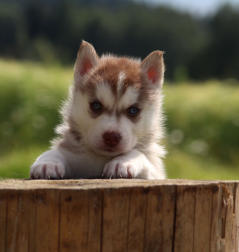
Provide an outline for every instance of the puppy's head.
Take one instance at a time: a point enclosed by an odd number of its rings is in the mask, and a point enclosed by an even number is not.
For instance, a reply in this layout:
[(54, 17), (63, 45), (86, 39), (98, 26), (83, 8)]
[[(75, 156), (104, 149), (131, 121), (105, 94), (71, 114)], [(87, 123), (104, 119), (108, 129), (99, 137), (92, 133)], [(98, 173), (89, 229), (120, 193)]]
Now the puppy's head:
[(146, 143), (159, 130), (160, 118), (160, 93), (163, 82), (164, 69), (163, 54), (161, 51), (154, 51), (142, 61), (124, 57), (106, 56), (98, 57), (97, 53), (92, 45), (83, 41), (78, 53), (74, 71), (74, 83), (69, 114), (77, 129), (81, 134), (82, 140), (90, 149), (99, 154), (109, 156), (115, 156), (129, 151), (137, 145)]

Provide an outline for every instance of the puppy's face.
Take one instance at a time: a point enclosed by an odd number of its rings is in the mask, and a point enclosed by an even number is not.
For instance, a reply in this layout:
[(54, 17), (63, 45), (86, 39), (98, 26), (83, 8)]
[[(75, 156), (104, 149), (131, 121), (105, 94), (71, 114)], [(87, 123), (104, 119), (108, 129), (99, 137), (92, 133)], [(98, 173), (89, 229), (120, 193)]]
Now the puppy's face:
[(158, 129), (160, 109), (160, 89), (162, 85), (164, 68), (163, 61), (162, 52), (156, 51), (152, 53), (141, 63), (140, 61), (122, 57), (104, 56), (99, 59), (92, 45), (83, 41), (79, 51), (75, 66), (74, 77), (75, 81), (72, 96), (72, 104), (70, 113), (71, 119), (75, 122), (85, 144), (93, 151), (99, 154), (109, 156), (115, 156), (130, 151), (145, 138), (150, 137), (154, 130)]

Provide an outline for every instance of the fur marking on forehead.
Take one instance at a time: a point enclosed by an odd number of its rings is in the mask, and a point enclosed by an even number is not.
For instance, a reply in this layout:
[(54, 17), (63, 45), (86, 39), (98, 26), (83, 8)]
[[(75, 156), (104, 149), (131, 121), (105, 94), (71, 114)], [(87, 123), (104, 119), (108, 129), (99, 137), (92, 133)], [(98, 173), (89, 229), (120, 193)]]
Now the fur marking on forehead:
[(117, 104), (118, 109), (125, 108), (137, 102), (142, 88), (141, 74), (140, 61), (122, 57), (104, 56), (100, 59), (98, 66), (93, 71), (85, 85), (85, 89), (90, 96), (97, 98), (101, 102), (109, 109), (111, 109)]
[(126, 76), (124, 72), (120, 72), (118, 76), (117, 91), (118, 97), (119, 95), (122, 91), (122, 90)]
[(104, 104), (104, 106), (109, 107), (107, 108), (112, 109), (114, 105), (115, 101), (115, 97), (112, 92), (112, 91), (107, 83), (101, 83), (97, 85), (96, 90), (96, 96), (98, 100)]
[(129, 58), (119, 57), (121, 58), (114, 57), (108, 56), (110, 57), (104, 57), (100, 59), (100, 61), (99, 65), (95, 71), (94, 74), (96, 76), (101, 76), (99, 77), (105, 82), (109, 84), (111, 88), (114, 95), (117, 96), (119, 89), (122, 94), (128, 86), (140, 86), (141, 84), (140, 73), (140, 65), (139, 61), (130, 59)]
[(132, 86), (129, 86), (126, 90), (125, 92), (120, 99), (118, 105), (118, 109), (125, 109), (134, 104), (138, 102), (138, 98), (140, 93), (139, 94), (139, 90)]

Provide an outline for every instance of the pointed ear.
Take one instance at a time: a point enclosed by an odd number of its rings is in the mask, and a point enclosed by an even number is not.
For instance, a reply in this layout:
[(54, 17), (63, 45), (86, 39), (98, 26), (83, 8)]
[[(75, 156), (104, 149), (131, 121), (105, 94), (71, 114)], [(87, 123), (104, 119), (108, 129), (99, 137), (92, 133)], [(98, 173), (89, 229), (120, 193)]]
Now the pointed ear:
[(164, 67), (163, 52), (158, 50), (156, 51), (154, 51), (151, 53), (142, 61), (141, 66), (141, 70), (143, 79), (146, 83), (152, 87), (162, 87), (164, 78)]
[(81, 45), (78, 52), (77, 57), (74, 68), (74, 79), (76, 83), (80, 81), (90, 70), (98, 64), (99, 58), (96, 52), (94, 47), (89, 43), (85, 41), (82, 41)]

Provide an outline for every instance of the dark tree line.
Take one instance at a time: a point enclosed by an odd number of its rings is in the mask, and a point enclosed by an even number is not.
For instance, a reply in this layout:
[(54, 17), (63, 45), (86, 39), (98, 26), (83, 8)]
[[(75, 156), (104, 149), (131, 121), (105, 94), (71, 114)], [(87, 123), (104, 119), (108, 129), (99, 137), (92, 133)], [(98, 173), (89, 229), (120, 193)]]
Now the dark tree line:
[(239, 78), (239, 10), (225, 5), (213, 16), (200, 18), (165, 7), (152, 7), (134, 3), (129, 0), (70, 0), (66, 1), (60, 0), (43, 0), (39, 1), (27, 0), (0, 0), (0, 56), (21, 59), (28, 59), (49, 62), (59, 62), (63, 64), (68, 64), (73, 62), (81, 40), (84, 39), (94, 44), (99, 53), (107, 52), (138, 57), (143, 57), (156, 48), (166, 51), (165, 57), (167, 68), (167, 77), (173, 79), (191, 78), (197, 80), (212, 78)]

